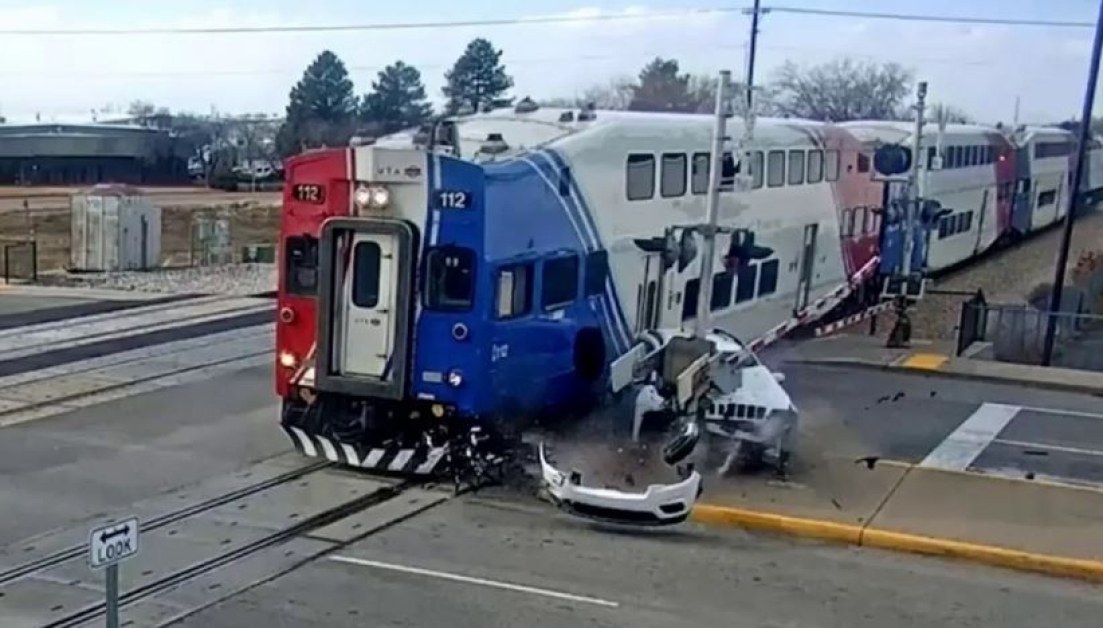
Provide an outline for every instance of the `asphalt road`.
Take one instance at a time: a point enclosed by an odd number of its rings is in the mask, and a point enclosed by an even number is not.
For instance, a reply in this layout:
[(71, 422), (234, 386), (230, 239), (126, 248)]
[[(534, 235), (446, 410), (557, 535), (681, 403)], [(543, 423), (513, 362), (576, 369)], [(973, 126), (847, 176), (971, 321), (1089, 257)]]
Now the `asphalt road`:
[(204, 381), (122, 399), (10, 427), (0, 429), (0, 503), (5, 504), (0, 523), (0, 545), (98, 514), (124, 510), (129, 504), (179, 486), (240, 469), (252, 462), (289, 449), (285, 436), (275, 428), (278, 413), (273, 397), (270, 368), (262, 367), (242, 371), (229, 378)]
[[(346, 560), (321, 559), (200, 612), (183, 623), (189, 626), (656, 626), (786, 626), (1098, 626), (1103, 607), (1099, 589), (1078, 583), (926, 558), (823, 545), (694, 525), (663, 532), (640, 533), (603, 529), (556, 514), (529, 497), (502, 493), (448, 502), (339, 552)], [(277, 428), (269, 368), (261, 367), (222, 378), (141, 395), (0, 430), (0, 498), (7, 507), (0, 521), (0, 542), (11, 542), (106, 511), (124, 514), (129, 504), (177, 486), (228, 473), (290, 448)], [(786, 365), (787, 385), (805, 415), (800, 465), (827, 451), (922, 461), (985, 402), (1092, 412), (1098, 399), (889, 373)], [(1002, 437), (1086, 444), (1099, 436), (1092, 422), (1033, 432), (1039, 422), (1024, 409), (1010, 421)]]
[[(780, 361), (774, 366), (788, 376), (785, 385), (801, 411), (802, 437), (795, 469), (823, 455), (872, 456), (957, 470), (1022, 477), (1030, 476), (1103, 486), (1103, 403), (1099, 397), (939, 377), (844, 367), (802, 365)], [(943, 452), (932, 456), (947, 440), (958, 444), (968, 428), (973, 440), (981, 436), (988, 440), (976, 445), (970, 456), (952, 461), (938, 460)], [(1009, 409), (1006, 422), (985, 423), (982, 408), (985, 404)]]
[(492, 626), (557, 627), (591, 626), (768, 628), (997, 626), (1003, 628), (1098, 626), (1103, 601), (1098, 589), (1086, 585), (936, 560), (788, 541), (739, 531), (689, 525), (675, 531), (644, 533), (618, 531), (572, 520), (534, 504), (518, 505), (511, 501), (465, 499), (445, 503), (413, 519), (199, 613), (177, 625), (199, 628), (314, 626), (483, 628)]

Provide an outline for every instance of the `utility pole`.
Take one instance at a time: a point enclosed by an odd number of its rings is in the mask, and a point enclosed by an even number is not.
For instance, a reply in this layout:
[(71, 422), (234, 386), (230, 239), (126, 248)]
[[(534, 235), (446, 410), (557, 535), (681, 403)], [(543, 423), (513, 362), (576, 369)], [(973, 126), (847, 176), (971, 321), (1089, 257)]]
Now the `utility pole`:
[(704, 338), (709, 331), (709, 320), (712, 290), (712, 272), (715, 261), (716, 245), (719, 217), (720, 183), (722, 178), (723, 156), (727, 130), (727, 117), (731, 114), (732, 95), (730, 70), (721, 70), (717, 87), (716, 114), (709, 175), (709, 194), (707, 200), (707, 224), (700, 229), (704, 242), (701, 263), (700, 281), (697, 314), (695, 321), (695, 335), (699, 338)]
[(760, 0), (754, 0), (752, 11), (751, 31), (750, 35), (748, 55), (748, 63), (746, 73), (746, 87), (745, 85), (746, 109), (749, 116), (753, 110), (754, 101), (753, 97), (754, 75), (756, 64), (757, 41), (759, 30), (759, 18), (762, 11), (760, 7)]
[(1050, 366), (1054, 349), (1057, 319), (1061, 306), (1063, 288), (1076, 211), (1079, 203), (1091, 124), (1100, 63), (1101, 51), (1103, 47), (1103, 1), (1101, 1), (1097, 21), (1087, 84), (1080, 121), (1079, 138), (1068, 207), (1064, 218), (1063, 235), (1057, 261), (1044, 342), (1042, 366)]

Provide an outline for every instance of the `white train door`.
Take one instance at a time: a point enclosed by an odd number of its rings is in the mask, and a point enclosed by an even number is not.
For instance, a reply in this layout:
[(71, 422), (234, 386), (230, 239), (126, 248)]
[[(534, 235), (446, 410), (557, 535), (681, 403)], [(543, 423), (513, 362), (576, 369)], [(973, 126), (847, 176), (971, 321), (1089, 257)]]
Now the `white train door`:
[(814, 267), (816, 252), (816, 245), (818, 234), (818, 222), (805, 225), (804, 229), (795, 304), (794, 305), (794, 312), (798, 312), (808, 305), (810, 297), (814, 274)]
[(341, 319), (340, 369), (343, 374), (387, 378), (388, 367), (394, 348), (395, 287), (398, 280), (398, 266), (395, 262), (395, 254), (399, 243), (397, 235), (386, 233), (369, 233), (357, 232), (353, 234), (348, 270), (341, 288), (338, 309)]
[(661, 256), (657, 253), (648, 253), (643, 256), (644, 273), (637, 290), (636, 333), (640, 333), (649, 329), (656, 329), (660, 327), (663, 289), (663, 272)]

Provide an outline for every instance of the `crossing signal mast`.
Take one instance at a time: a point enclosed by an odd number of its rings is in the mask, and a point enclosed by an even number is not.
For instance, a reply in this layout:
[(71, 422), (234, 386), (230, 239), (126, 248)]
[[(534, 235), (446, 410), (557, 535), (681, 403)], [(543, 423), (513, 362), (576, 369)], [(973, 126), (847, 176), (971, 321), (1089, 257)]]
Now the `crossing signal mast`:
[[(915, 108), (915, 128), (910, 149), (897, 144), (888, 144), (878, 147), (874, 154), (875, 180), (887, 183), (881, 233), (881, 273), (884, 279), (881, 299), (896, 301), (897, 322), (889, 338), (889, 346), (904, 346), (910, 339), (909, 306), (923, 297), (926, 284), (927, 252), (931, 228), (950, 210), (945, 209), (936, 201), (926, 198), (927, 173), (932, 169), (938, 170), (941, 165), (941, 146), (937, 147), (933, 157), (927, 160), (923, 146), (923, 135), (925, 123), (927, 82), (919, 82)], [(939, 140), (945, 121), (939, 121)]]

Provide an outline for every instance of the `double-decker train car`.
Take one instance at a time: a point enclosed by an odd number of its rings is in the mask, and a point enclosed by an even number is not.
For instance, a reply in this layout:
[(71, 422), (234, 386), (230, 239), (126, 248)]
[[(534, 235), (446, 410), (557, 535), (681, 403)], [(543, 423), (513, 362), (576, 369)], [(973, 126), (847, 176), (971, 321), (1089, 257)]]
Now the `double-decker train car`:
[(1013, 211), (1013, 228), (1017, 235), (1024, 236), (1053, 225), (1062, 219), (1069, 208), (1071, 175), (1075, 160), (1076, 146), (1075, 136), (1068, 131), (1058, 128), (1024, 126), (1014, 130), (1014, 139), (1018, 149), (1016, 159), (1015, 203)]
[(423, 138), (405, 134), (364, 146), (308, 152), (287, 162), (281, 242), (282, 272), (278, 306), (276, 388), (283, 401), (282, 424), (302, 452), (356, 466), (431, 474), (445, 453), (444, 441), (475, 425), (497, 435), (517, 430), (523, 419), (592, 403), (602, 393), (610, 364), (629, 349), (643, 330), (680, 327), (696, 317), (700, 263), (713, 264), (712, 317), (716, 327), (751, 338), (843, 283), (876, 254), (877, 232), (869, 217), (841, 232), (843, 217), (880, 204), (880, 186), (855, 167), (861, 144), (837, 126), (789, 120), (758, 120), (753, 144), (741, 158), (723, 155), (719, 224), (749, 231), (764, 254), (753, 260), (731, 236), (721, 235), (716, 257), (671, 263), (663, 253), (673, 227), (704, 221), (714, 117), (520, 108), (448, 120)]
[[(996, 129), (973, 125), (948, 124), (938, 133), (925, 133), (920, 148), (921, 172), (925, 172), (922, 189), (924, 198), (937, 201), (945, 212), (930, 235), (927, 253), (927, 269), (936, 271), (961, 264), (987, 251), (1007, 234), (1012, 221), (1012, 195), (1016, 174), (1016, 149), (1008, 139)], [(914, 122), (856, 121), (839, 125), (862, 141), (868, 156), (877, 145), (896, 144), (911, 148), (914, 136)], [(867, 171), (870, 158), (862, 157)]]
[[(876, 174), (878, 147), (887, 144), (910, 148), (911, 124), (873, 121), (833, 124), (787, 119), (758, 119), (752, 142), (722, 156), (719, 225), (741, 231), (720, 236), (712, 261), (697, 254), (671, 259), (671, 238), (705, 219), (714, 121), (713, 116), (541, 108), (526, 100), (514, 108), (446, 119), (427, 130), (405, 132), (364, 145), (307, 152), (287, 161), (280, 249), (282, 263), (278, 302), (276, 389), (282, 400), (282, 425), (301, 452), (355, 466), (431, 475), (447, 456), (447, 443), (478, 428), (491, 435), (514, 435), (528, 419), (586, 409), (601, 397), (613, 365), (647, 330), (684, 328), (696, 318), (701, 263), (712, 264), (711, 319), (715, 328), (751, 340), (794, 316), (840, 292), (877, 258), (888, 268), (899, 267), (900, 240), (888, 237), (890, 187)], [(1023, 170), (1034, 149), (1065, 136), (1038, 132), (1017, 142), (996, 128), (949, 124), (922, 144), (926, 197), (940, 202), (944, 213), (914, 236), (922, 241), (914, 268), (940, 269), (962, 264), (1015, 234), (1019, 209), (1016, 181), (1029, 177), (1032, 190), (1047, 191), (1069, 177), (1069, 161), (1043, 152)], [(1027, 233), (1052, 219), (1037, 209), (1049, 196), (1032, 195)], [(728, 135), (742, 136), (741, 122), (732, 119)], [(694, 235), (678, 249), (700, 247)]]

